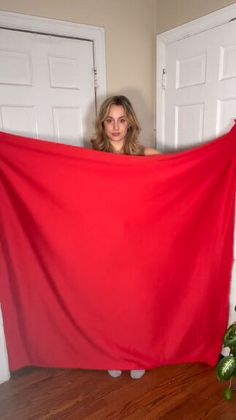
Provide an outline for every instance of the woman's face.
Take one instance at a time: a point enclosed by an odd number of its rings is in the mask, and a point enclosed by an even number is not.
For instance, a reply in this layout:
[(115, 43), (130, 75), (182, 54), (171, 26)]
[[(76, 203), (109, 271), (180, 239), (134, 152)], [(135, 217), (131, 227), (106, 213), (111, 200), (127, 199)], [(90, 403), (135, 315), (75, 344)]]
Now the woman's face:
[(105, 132), (115, 150), (120, 150), (123, 146), (129, 125), (127, 117), (124, 109), (123, 106), (119, 105), (112, 105), (106, 118), (104, 121), (104, 126)]

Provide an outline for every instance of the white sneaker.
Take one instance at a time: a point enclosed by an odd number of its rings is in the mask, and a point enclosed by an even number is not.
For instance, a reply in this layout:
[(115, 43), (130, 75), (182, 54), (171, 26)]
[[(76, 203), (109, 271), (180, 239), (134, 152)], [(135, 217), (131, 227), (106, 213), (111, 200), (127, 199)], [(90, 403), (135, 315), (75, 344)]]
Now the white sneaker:
[(122, 372), (121, 370), (108, 370), (109, 375), (114, 378), (117, 378), (121, 376)]
[(131, 370), (130, 373), (131, 378), (134, 379), (139, 379), (143, 377), (146, 371), (144, 370)]

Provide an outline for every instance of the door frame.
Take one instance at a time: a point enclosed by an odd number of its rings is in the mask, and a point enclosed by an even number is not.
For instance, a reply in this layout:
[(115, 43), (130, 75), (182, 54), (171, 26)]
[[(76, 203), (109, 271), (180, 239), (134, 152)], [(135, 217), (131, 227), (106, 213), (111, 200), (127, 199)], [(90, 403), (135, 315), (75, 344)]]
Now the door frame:
[(162, 149), (164, 149), (165, 143), (165, 127), (164, 123), (165, 119), (165, 91), (166, 75), (162, 73), (166, 66), (166, 48), (169, 44), (215, 27), (223, 25), (236, 18), (236, 4), (228, 6), (187, 23), (157, 35), (156, 38), (156, 72), (157, 76), (156, 81), (156, 134), (156, 144)]
[(0, 11), (0, 28), (16, 30), (28, 32), (39, 33), (47, 35), (52, 35), (61, 37), (92, 41), (93, 45), (94, 63), (94, 79), (96, 108), (98, 108), (106, 95), (106, 71), (105, 48), (105, 31), (103, 27), (99, 27), (70, 22), (51, 19), (17, 13)]

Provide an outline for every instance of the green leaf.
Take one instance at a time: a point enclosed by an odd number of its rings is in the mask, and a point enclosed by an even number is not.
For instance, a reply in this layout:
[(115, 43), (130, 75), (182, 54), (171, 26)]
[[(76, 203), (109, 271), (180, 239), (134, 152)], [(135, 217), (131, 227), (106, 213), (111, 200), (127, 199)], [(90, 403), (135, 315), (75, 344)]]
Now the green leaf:
[(231, 324), (233, 325), (230, 325), (225, 334), (224, 339), (224, 346), (227, 347), (235, 347), (236, 345), (236, 324)]
[(233, 393), (231, 389), (229, 388), (228, 388), (224, 390), (224, 398), (229, 401), (230, 399), (231, 401), (233, 397)]
[(230, 355), (234, 355), (232, 356), (236, 357), (236, 346), (232, 347), (230, 349)]
[(228, 380), (235, 374), (236, 370), (236, 359), (235, 357), (230, 355), (231, 356), (227, 356), (220, 360), (220, 361), (217, 366), (217, 375), (219, 379), (224, 381)]

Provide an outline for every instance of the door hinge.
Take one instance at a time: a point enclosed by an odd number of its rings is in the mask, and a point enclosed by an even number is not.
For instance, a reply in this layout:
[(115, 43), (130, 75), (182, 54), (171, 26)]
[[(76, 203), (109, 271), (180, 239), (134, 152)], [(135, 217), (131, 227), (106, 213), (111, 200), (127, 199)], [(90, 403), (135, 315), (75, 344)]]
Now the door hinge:
[(97, 69), (95, 68), (93, 69), (94, 79), (94, 87), (97, 88), (99, 87), (98, 82), (97, 73)]
[(163, 68), (162, 73), (162, 89), (165, 90), (166, 88), (166, 70), (167, 69)]

